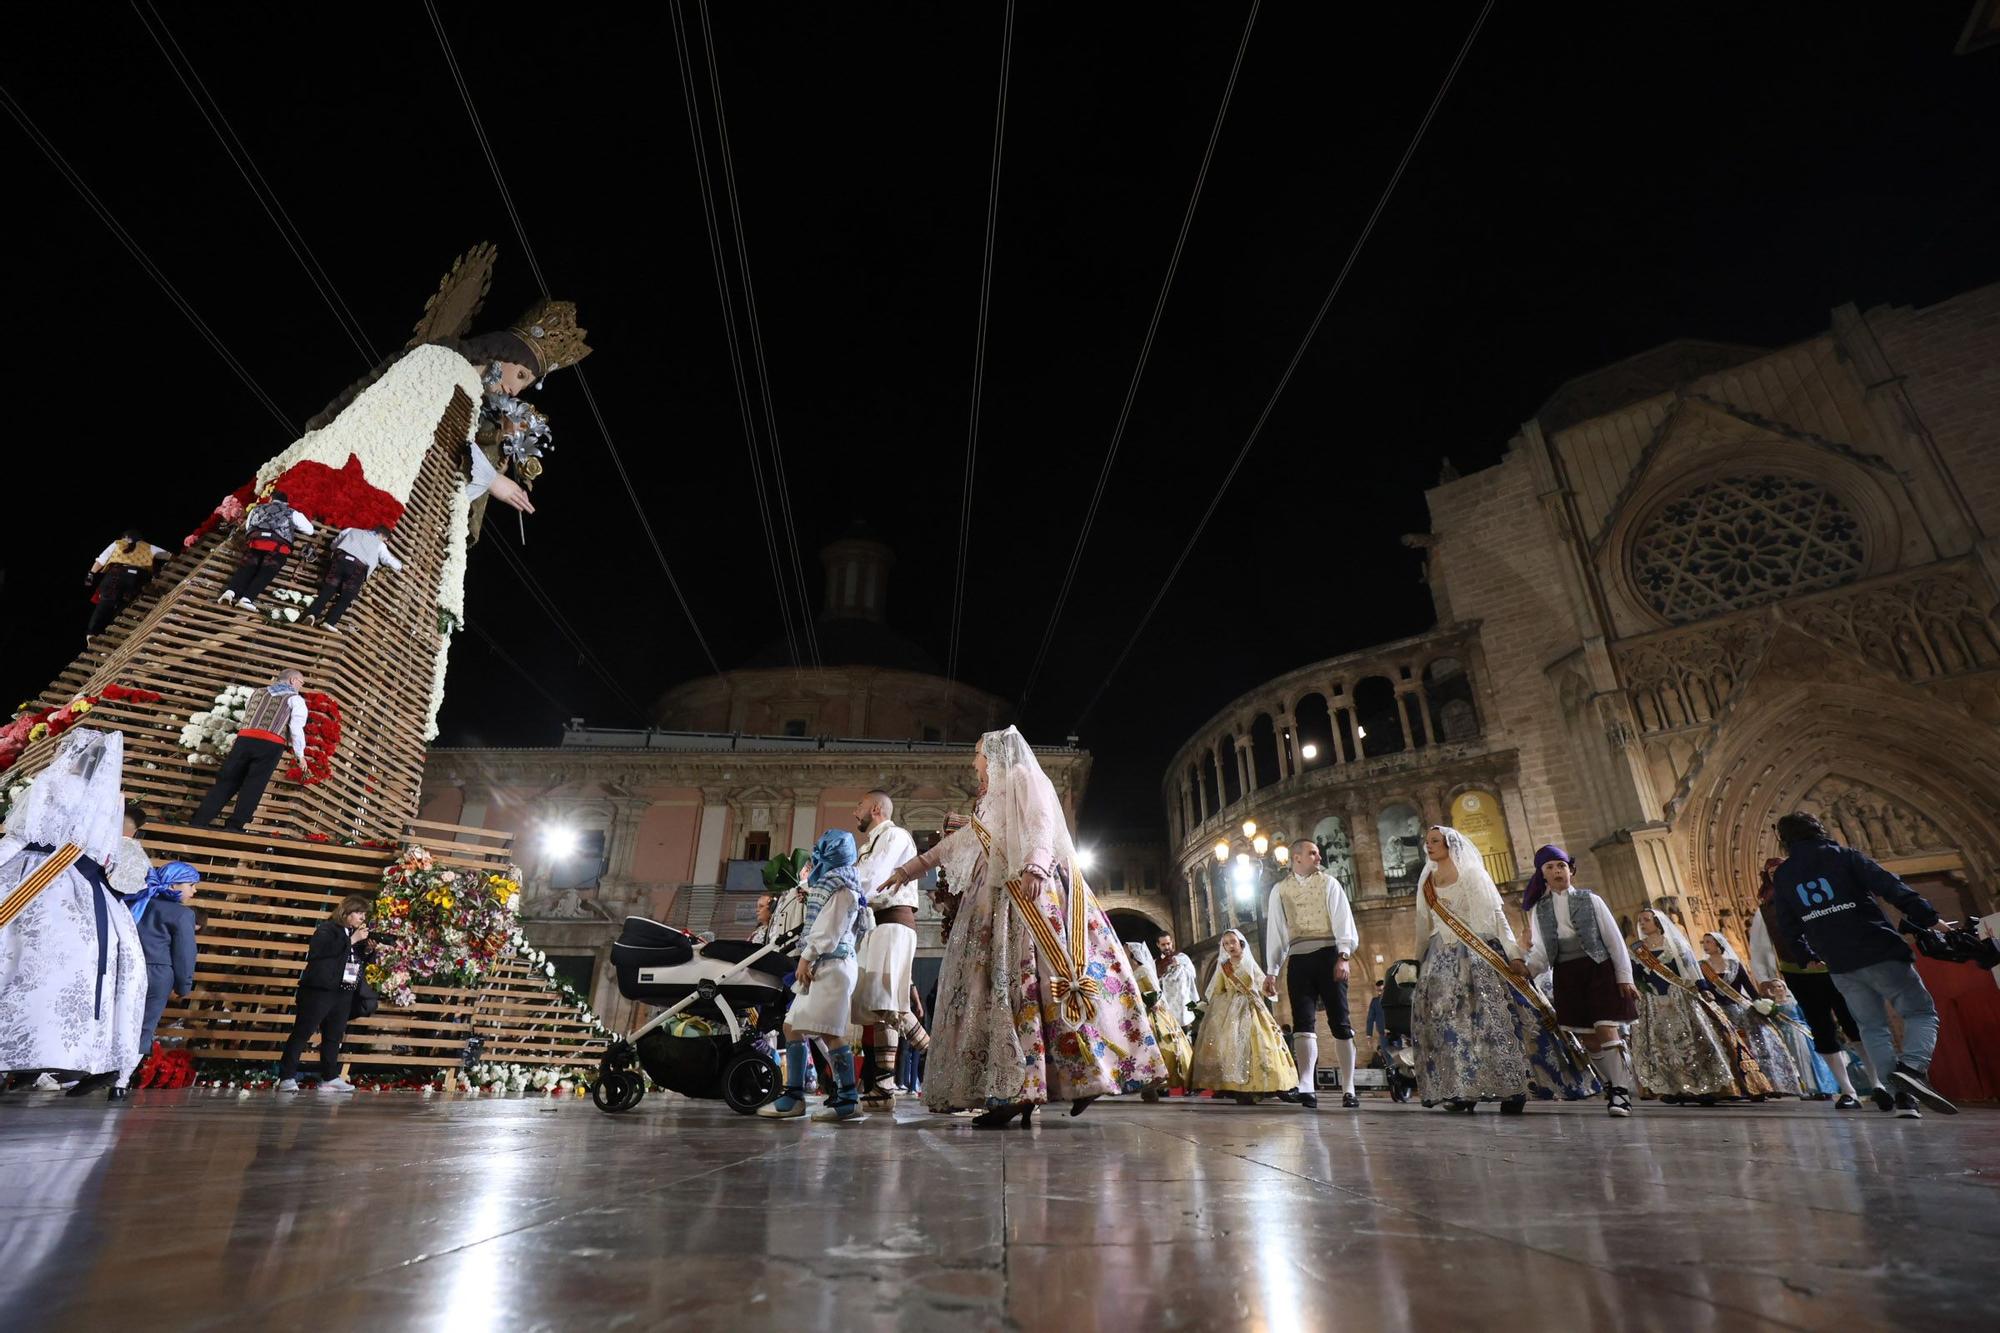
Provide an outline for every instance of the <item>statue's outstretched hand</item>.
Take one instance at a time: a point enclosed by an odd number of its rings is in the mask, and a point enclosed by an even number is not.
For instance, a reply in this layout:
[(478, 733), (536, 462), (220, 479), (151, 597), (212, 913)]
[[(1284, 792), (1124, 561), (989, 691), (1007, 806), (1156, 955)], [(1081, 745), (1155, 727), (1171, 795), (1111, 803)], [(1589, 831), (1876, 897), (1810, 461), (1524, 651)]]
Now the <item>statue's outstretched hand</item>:
[(488, 488), (489, 496), (524, 513), (533, 514), (535, 510), (527, 491), (513, 480), (503, 475), (494, 477)]

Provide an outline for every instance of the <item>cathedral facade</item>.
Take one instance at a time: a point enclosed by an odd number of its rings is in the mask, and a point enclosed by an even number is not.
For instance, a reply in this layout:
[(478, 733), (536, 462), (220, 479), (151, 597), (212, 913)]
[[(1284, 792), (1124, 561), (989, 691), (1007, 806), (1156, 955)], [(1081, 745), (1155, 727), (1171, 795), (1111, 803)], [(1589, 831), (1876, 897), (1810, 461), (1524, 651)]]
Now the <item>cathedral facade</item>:
[[(1233, 701), (1184, 745), (1164, 779), (1179, 912), (1191, 940), (1258, 919), (1277, 841), (1315, 836), (1356, 899), (1366, 979), (1414, 951), (1410, 909), (1424, 825), (1450, 823), (1469, 834), (1503, 890), (1518, 889), (1540, 844), (1562, 844), (1624, 922), (1647, 904), (1744, 941), (1778, 815), (1816, 811), (1836, 837), (1885, 863), (1952, 917), (1994, 911), (2000, 843), (2000, 285), (1921, 308), (1834, 309), (1826, 332), (1777, 351), (1685, 341), (1569, 382), (1513, 438), (1501, 462), (1428, 491), (1431, 531), (1405, 540), (1423, 550), (1439, 627), (1416, 638), (1301, 667)], [(1353, 986), (1357, 1020), (1372, 987)]]

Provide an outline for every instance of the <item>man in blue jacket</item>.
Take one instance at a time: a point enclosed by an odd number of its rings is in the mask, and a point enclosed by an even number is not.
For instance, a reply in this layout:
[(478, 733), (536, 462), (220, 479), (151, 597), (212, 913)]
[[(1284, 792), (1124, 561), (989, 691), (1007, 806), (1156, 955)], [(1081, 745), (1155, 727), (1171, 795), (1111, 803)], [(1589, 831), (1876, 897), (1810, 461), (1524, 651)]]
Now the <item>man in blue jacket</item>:
[[(1945, 1114), (1956, 1114), (1956, 1108), (1927, 1083), (1938, 1030), (1937, 1009), (1913, 964), (1913, 952), (1875, 900), (1884, 899), (1902, 914), (1904, 930), (1930, 929), (1941, 919), (1934, 906), (1869, 857), (1833, 842), (1816, 817), (1800, 811), (1778, 819), (1777, 833), (1790, 855), (1773, 873), (1776, 916), (1784, 941), (1822, 959), (1857, 1023), (1877, 1084), (1891, 1090), (1897, 1115), (1920, 1119), (1918, 1100)], [(1900, 1016), (1905, 1036), (1899, 1059), (1888, 1018), (1891, 1007)]]

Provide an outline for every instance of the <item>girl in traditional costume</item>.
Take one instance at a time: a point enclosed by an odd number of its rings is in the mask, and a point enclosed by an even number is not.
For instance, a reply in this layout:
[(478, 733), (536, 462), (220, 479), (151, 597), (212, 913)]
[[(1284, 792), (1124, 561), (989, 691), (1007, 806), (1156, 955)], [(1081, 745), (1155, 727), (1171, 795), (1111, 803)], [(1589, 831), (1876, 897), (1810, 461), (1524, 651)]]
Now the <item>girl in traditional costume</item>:
[(1778, 1030), (1782, 1020), (1775, 1017), (1776, 1003), (1763, 996), (1755, 980), (1728, 941), (1717, 932), (1709, 932), (1702, 937), (1703, 975), (1715, 989), (1720, 1003), (1748, 1044), (1774, 1095), (1803, 1096), (1798, 1070), (1782, 1033)]
[(1298, 1069), (1264, 994), (1265, 975), (1247, 949), (1247, 940), (1239, 930), (1230, 929), (1219, 940), (1222, 952), (1205, 997), (1207, 1002), (1190, 1073), (1190, 1086), (1231, 1094), (1242, 1104), (1253, 1103), (1258, 1095), (1289, 1093), (1298, 1086)]
[(857, 985), (857, 938), (873, 925), (866, 891), (856, 874), (857, 846), (853, 835), (843, 830), (826, 830), (815, 845), (807, 878), (803, 933), (800, 937), (795, 999), (785, 1017), (786, 1079), (781, 1097), (758, 1111), (763, 1118), (796, 1118), (803, 1115), (808, 1061), (807, 1041), (822, 1043), (835, 1080), (826, 1107), (812, 1117), (815, 1121), (832, 1122), (861, 1118), (853, 1053), (847, 1039), (851, 1001)]
[(1704, 1104), (1738, 1095), (1737, 1037), (1726, 1016), (1706, 994), (1698, 960), (1688, 940), (1675, 923), (1651, 908), (1638, 913), (1633, 951), (1635, 979), (1640, 991), (1637, 1018), (1632, 1027), (1632, 1057), (1639, 1082), (1649, 1093), (1673, 1104), (1688, 1099)]
[(960, 897), (940, 975), (924, 1097), (932, 1111), (980, 1110), (977, 1127), (1002, 1127), (1017, 1115), (1026, 1127), (1036, 1104), (1069, 1099), (1073, 1116), (1100, 1096), (1165, 1079), (1167, 1071), (1123, 946), (1078, 871), (1073, 841), (1056, 791), (1018, 730), (1010, 728), (982, 735), (973, 758), (979, 793), (971, 819), (884, 880), (885, 891), (942, 865), (950, 890)]
[(1635, 1019), (1638, 993), (1633, 980), (1632, 963), (1617, 921), (1601, 897), (1572, 883), (1573, 861), (1561, 848), (1549, 844), (1535, 854), (1535, 870), (1521, 901), (1531, 927), (1531, 944), (1525, 973), (1539, 978), (1545, 968), (1552, 973), (1551, 999), (1560, 1023), (1580, 1040), (1606, 1090), (1608, 1110), (1613, 1117), (1629, 1117), (1634, 1079), (1622, 1029)]
[(115, 890), (109, 869), (143, 889), (147, 866), (144, 851), (132, 839), (120, 839), (125, 806), (120, 788), (123, 734), (79, 728), (66, 732), (51, 763), (25, 795), (0, 840), (0, 1070), (17, 1073), (44, 1070), (79, 1078), (73, 1096), (127, 1077), (139, 1062), (147, 989), (146, 963), (133, 917)]
[(1142, 941), (1129, 941), (1126, 946), (1141, 993), (1141, 998), (1167, 1071), (1164, 1079), (1124, 1090), (1140, 1092), (1143, 1101), (1156, 1102), (1162, 1091), (1173, 1086), (1190, 1087), (1189, 1074), (1193, 1056), (1192, 1046), (1165, 995), (1149, 947)]
[(1469, 1113), (1483, 1100), (1499, 1100), (1503, 1113), (1519, 1113), (1531, 1095), (1539, 1099), (1578, 1099), (1598, 1094), (1598, 1079), (1566, 1046), (1552, 1013), (1545, 1016), (1528, 996), (1529, 983), (1513, 969), (1523, 958), (1498, 890), (1473, 846), (1456, 829), (1434, 826), (1426, 832), (1427, 862), (1420, 876), (1416, 906), (1416, 932), (1421, 958), (1412, 1014), (1419, 1097), (1425, 1105)]

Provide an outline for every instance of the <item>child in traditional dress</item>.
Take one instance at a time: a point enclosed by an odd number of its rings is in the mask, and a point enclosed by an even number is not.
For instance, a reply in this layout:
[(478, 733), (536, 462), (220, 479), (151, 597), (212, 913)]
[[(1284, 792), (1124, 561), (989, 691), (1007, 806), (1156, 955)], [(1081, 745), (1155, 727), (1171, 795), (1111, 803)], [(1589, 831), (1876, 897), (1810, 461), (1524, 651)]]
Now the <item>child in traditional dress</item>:
[(822, 1042), (836, 1083), (825, 1108), (812, 1115), (815, 1122), (847, 1121), (861, 1117), (853, 1053), (848, 1041), (850, 1003), (856, 984), (856, 938), (873, 924), (865, 895), (854, 870), (858, 855), (854, 835), (843, 830), (826, 830), (815, 846), (808, 875), (805, 919), (796, 978), (797, 995), (787, 1015), (783, 1031), (787, 1042), (785, 1084), (781, 1097), (758, 1112), (766, 1118), (797, 1118), (805, 1115), (807, 1040)]
[(1281, 1094), (1297, 1087), (1297, 1067), (1263, 993), (1264, 974), (1247, 950), (1247, 940), (1239, 930), (1230, 929), (1221, 938), (1222, 957), (1211, 980), (1189, 1077), (1190, 1086), (1234, 1094), (1238, 1103), (1251, 1104), (1261, 1094)]
[(1163, 1091), (1173, 1086), (1188, 1087), (1193, 1054), (1191, 1043), (1161, 992), (1161, 984), (1149, 947), (1143, 941), (1130, 941), (1126, 946), (1140, 991), (1160, 1052), (1166, 1063), (1166, 1077), (1136, 1087), (1145, 1102), (1156, 1102)]
[(1544, 968), (1552, 969), (1552, 1002), (1560, 1024), (1578, 1037), (1605, 1088), (1610, 1116), (1630, 1116), (1630, 1093), (1635, 1081), (1622, 1029), (1636, 1019), (1638, 992), (1633, 981), (1631, 958), (1613, 914), (1601, 897), (1572, 883), (1573, 861), (1559, 846), (1547, 845), (1536, 851), (1534, 872), (1521, 901), (1531, 927), (1531, 944), (1523, 974), (1538, 977)]

